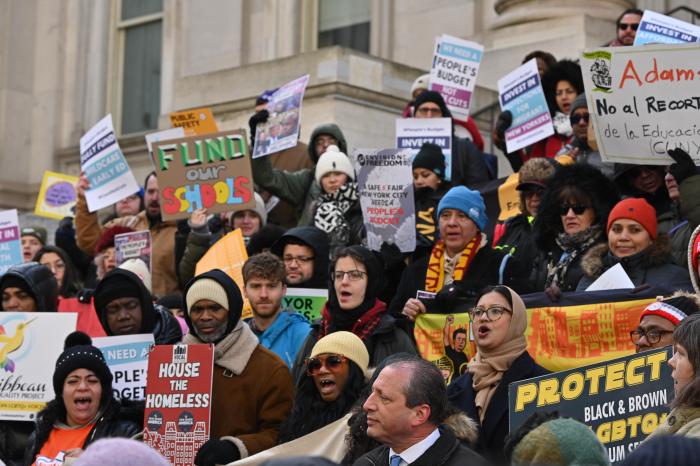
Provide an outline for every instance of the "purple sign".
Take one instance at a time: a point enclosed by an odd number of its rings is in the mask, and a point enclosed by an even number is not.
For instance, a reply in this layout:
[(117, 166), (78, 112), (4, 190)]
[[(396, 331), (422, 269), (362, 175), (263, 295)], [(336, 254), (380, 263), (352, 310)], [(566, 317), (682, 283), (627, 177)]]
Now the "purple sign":
[(76, 198), (75, 188), (72, 184), (66, 181), (60, 181), (49, 186), (46, 191), (45, 197), (45, 201), (49, 206), (58, 207), (70, 203), (75, 202)]

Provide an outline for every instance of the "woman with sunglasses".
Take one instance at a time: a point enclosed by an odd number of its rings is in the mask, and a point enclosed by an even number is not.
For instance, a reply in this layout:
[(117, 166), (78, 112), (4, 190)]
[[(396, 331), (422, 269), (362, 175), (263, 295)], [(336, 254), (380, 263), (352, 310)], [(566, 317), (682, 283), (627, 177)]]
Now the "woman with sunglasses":
[(391, 354), (402, 352), (416, 354), (416, 348), (408, 335), (396, 325), (396, 320), (388, 314), (386, 304), (376, 298), (384, 283), (382, 268), (377, 258), (366, 248), (357, 245), (344, 248), (339, 251), (330, 269), (329, 298), (321, 312), (321, 322), (313, 326), (310, 334), (300, 349), (293, 367), (293, 380), (298, 384), (305, 370), (305, 360), (311, 352), (314, 345), (325, 336), (340, 331), (350, 331), (364, 342), (369, 354), (370, 366), (374, 367)]
[(290, 416), (280, 429), (279, 443), (285, 443), (315, 431), (339, 419), (348, 413), (366, 385), (365, 373), (368, 367), (369, 355), (363, 341), (351, 332), (339, 331), (325, 336), (316, 342), (306, 360), (306, 374), (300, 381), (296, 388), (296, 395)]
[(668, 236), (657, 232), (656, 210), (642, 198), (628, 198), (619, 202), (610, 213), (607, 224), (607, 244), (600, 244), (590, 249), (583, 258), (582, 265), (584, 276), (579, 283), (577, 290), (584, 290), (608, 269), (618, 264), (621, 265), (635, 286), (647, 284), (658, 287), (669, 294), (677, 290), (691, 291), (693, 289), (687, 269), (674, 265), (671, 253), (671, 244)]
[(510, 288), (501, 285), (486, 288), (479, 298), (476, 306), (470, 310), (471, 328), (476, 341), (477, 353), (468, 365), (467, 373), (456, 379), (447, 389), (450, 401), (479, 423), (480, 429), (479, 437), (475, 450), (497, 464), (504, 463), (503, 449), (508, 431), (508, 385), (513, 382), (547, 374), (547, 370), (536, 364), (526, 350), (526, 340), (524, 335), (527, 325), (527, 317), (525, 305), (520, 296)]
[(533, 289), (541, 291), (545, 290), (555, 300), (561, 291), (574, 291), (582, 277), (581, 261), (585, 253), (592, 247), (605, 241), (607, 219), (610, 211), (619, 199), (615, 185), (597, 169), (582, 163), (558, 167), (549, 183), (549, 187), (542, 200), (533, 227), (535, 239), (539, 252), (534, 262), (531, 280)]

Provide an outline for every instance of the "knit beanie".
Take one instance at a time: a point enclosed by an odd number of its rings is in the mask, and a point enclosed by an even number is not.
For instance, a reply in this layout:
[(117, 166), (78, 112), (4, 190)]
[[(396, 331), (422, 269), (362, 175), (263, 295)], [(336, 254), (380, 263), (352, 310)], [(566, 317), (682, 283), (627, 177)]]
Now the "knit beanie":
[(128, 277), (118, 273), (112, 274), (113, 270), (101, 280), (95, 294), (95, 307), (99, 314), (102, 310), (113, 301), (122, 298), (137, 298), (140, 302), (142, 297), (141, 292)]
[(574, 111), (578, 109), (579, 108), (586, 108), (587, 110), (587, 102), (586, 98), (585, 93), (580, 93), (574, 100), (571, 106), (570, 111), (570, 115), (573, 115)]
[(679, 294), (675, 294), (668, 298), (651, 303), (646, 307), (640, 316), (640, 322), (646, 315), (655, 315), (667, 319), (676, 326), (685, 318), (690, 315), (700, 311), (697, 301), (691, 297), (693, 295)]
[(452, 117), (451, 113), (447, 107), (443, 98), (441, 94), (435, 91), (424, 91), (416, 97), (415, 101), (414, 110), (414, 114), (416, 113), (420, 106), (427, 102), (432, 102), (439, 106), (442, 112), (442, 117)]
[(421, 89), (428, 90), (429, 86), (430, 79), (430, 75), (429, 73), (420, 76), (416, 78), (411, 87), (410, 92), (411, 97), (416, 90)]
[(700, 456), (700, 442), (697, 438), (680, 435), (662, 435), (644, 442), (632, 451), (630, 455), (626, 457), (620, 466), (656, 466), (660, 465), (669, 466), (684, 466), (697, 464), (698, 459)]
[(609, 231), (615, 220), (622, 219), (628, 219), (633, 220), (641, 224), (654, 241), (657, 236), (657, 221), (655, 208), (648, 203), (644, 198), (626, 198), (615, 205), (608, 216), (607, 231)]
[(481, 194), (477, 191), (471, 190), (464, 186), (457, 186), (450, 189), (442, 198), (439, 202), (437, 216), (439, 217), (442, 211), (447, 208), (459, 210), (467, 215), (477, 226), (479, 230), (483, 231), (488, 221), (484, 202)]
[(445, 173), (445, 158), (441, 148), (437, 145), (432, 143), (424, 143), (415, 157), (412, 163), (412, 169), (423, 168), (434, 172), (440, 179), (444, 179)]
[(21, 229), (20, 237), (27, 236), (32, 236), (39, 240), (42, 245), (46, 245), (47, 241), (47, 231), (45, 228), (38, 226), (30, 226)]
[(522, 438), (513, 451), (512, 460), (512, 465), (571, 465), (608, 466), (609, 464), (607, 452), (590, 428), (577, 420), (565, 418), (558, 418), (544, 423), (534, 429)]
[(267, 221), (267, 212), (265, 202), (260, 194), (254, 191), (255, 205), (255, 211), (261, 219), (261, 227), (265, 225)]
[(133, 232), (134, 230), (130, 228), (120, 225), (116, 225), (111, 227), (104, 230), (100, 236), (96, 244), (95, 249), (95, 253), (98, 254), (111, 247), (115, 247), (115, 242), (114, 237), (119, 234)]
[(138, 466), (169, 466), (170, 464), (160, 453), (142, 442), (130, 439), (113, 437), (100, 439), (90, 444), (86, 450), (75, 461), (74, 466), (92, 466), (96, 465), (105, 466), (119, 466), (123, 465)]
[(127, 270), (133, 273), (140, 278), (149, 292), (150, 293), (152, 289), (152, 277), (148, 267), (142, 259), (138, 258), (132, 258), (123, 262), (119, 267), (121, 269)]
[(328, 353), (342, 355), (356, 363), (363, 372), (367, 371), (369, 363), (369, 355), (365, 345), (361, 339), (353, 333), (346, 331), (337, 331), (329, 334), (317, 341), (311, 350), (310, 357), (314, 357), (318, 355)]
[(188, 315), (192, 306), (200, 300), (209, 300), (218, 304), (227, 310), (230, 310), (227, 293), (223, 286), (218, 282), (212, 278), (202, 278), (194, 282), (187, 291), (186, 297), (185, 297)]
[(10, 275), (3, 277), (2, 282), (1, 291), (7, 288), (17, 288), (32, 296), (36, 302), (36, 297), (33, 291), (27, 282), (23, 279), (18, 276), (14, 275)]
[(350, 180), (355, 180), (355, 171), (350, 161), (345, 153), (341, 152), (337, 145), (330, 145), (324, 153), (319, 158), (315, 170), (315, 176), (316, 182), (320, 184), (322, 177), (331, 172), (339, 172), (344, 173), (348, 176)]
[(68, 375), (75, 370), (83, 368), (90, 370), (97, 376), (101, 383), (103, 394), (107, 393), (111, 395), (112, 385), (112, 374), (105, 360), (102, 352), (92, 344), (91, 338), (82, 332), (74, 332), (66, 337), (64, 352), (57, 358), (53, 379), (53, 385), (56, 397), (61, 397), (64, 383)]

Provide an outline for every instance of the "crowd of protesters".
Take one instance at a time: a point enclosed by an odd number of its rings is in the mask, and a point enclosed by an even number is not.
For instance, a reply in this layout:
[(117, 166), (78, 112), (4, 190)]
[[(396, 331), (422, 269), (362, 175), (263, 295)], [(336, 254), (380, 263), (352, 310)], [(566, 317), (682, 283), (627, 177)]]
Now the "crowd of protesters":
[[(338, 464), (355, 465), (610, 464), (604, 447), (584, 424), (550, 413), (539, 413), (514, 432), (508, 433), (508, 384), (548, 373), (528, 354), (525, 336), (528, 317), (521, 294), (544, 292), (554, 303), (566, 292), (583, 292), (605, 272), (619, 263), (637, 290), (653, 285), (665, 294), (643, 311), (638, 326), (628, 329), (638, 352), (671, 345), (676, 396), (666, 421), (626, 460), (625, 464), (685, 464), (682, 458), (697, 458), (700, 440), (700, 270), (700, 197), (696, 195), (700, 174), (687, 152), (675, 148), (668, 167), (604, 163), (596, 148), (578, 63), (537, 50), (524, 59), (536, 58), (555, 129), (553, 136), (506, 156), (517, 175), (521, 211), (489, 232), (485, 201), (478, 188), (496, 177), (494, 156), (487, 153), (474, 121), (453, 119), (451, 177), (439, 146), (423, 144), (413, 161), (417, 248), (409, 254), (386, 242), (379, 251), (368, 250), (355, 171), (347, 153), (363, 141), (349, 141), (333, 121), (314, 128), (309, 141), (281, 156), (252, 159), (256, 208), (213, 216), (202, 208), (178, 223), (161, 219), (158, 176), (150, 172), (140, 192), (119, 201), (105, 221), (88, 211), (84, 191), (90, 187), (85, 175), (78, 181), (75, 217), (61, 221), (51, 246), (45, 229), (36, 226), (21, 228), (23, 260), (0, 277), (3, 312), (78, 312), (77, 329), (56, 361), (53, 383), (55, 397), (32, 422), (0, 421), (0, 458), (7, 465), (118, 464), (167, 464), (139, 442), (109, 437), (137, 438), (143, 427), (143, 405), (114, 398), (110, 369), (90, 337), (151, 333), (156, 344), (214, 344), (215, 350), (210, 438), (196, 453), (195, 464)], [(468, 312), (477, 353), (447, 383), (439, 367), (420, 358), (412, 330), (420, 314)], [(249, 257), (243, 268), (243, 287), (218, 268), (195, 276), (196, 264), (213, 244), (233, 229), (241, 229)], [(441, 94), (429, 90), (429, 75), (416, 79), (403, 118), (452, 118)], [(115, 264), (115, 235), (149, 229), (153, 240), (151, 271), (137, 261)], [(282, 305), (288, 287), (328, 290), (328, 300), (314, 323)], [(614, 46), (631, 46), (643, 12), (632, 9), (620, 14)], [(257, 125), (267, 121), (267, 91), (259, 97), (250, 124), (252, 145)], [(490, 137), (501, 150), (513, 115), (501, 113)], [(445, 326), (445, 346), (457, 354), (465, 348), (466, 331), (452, 333)], [(252, 317), (242, 318), (244, 298), (251, 304)], [(430, 292), (435, 299), (419, 299), (418, 291)]]

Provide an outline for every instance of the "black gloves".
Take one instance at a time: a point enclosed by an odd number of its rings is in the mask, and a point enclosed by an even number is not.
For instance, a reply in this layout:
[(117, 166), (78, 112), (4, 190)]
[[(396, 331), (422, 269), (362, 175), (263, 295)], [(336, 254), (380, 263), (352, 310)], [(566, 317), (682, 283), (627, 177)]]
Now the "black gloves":
[(501, 150), (505, 153), (507, 153), (506, 147), (505, 132), (512, 124), (513, 118), (511, 111), (506, 110), (499, 115), (495, 125), (495, 133), (494, 144)]
[(676, 162), (669, 166), (669, 171), (675, 179), (678, 186), (686, 179), (689, 177), (697, 174), (697, 167), (689, 154), (682, 149), (678, 148), (667, 151), (669, 155)]
[(194, 462), (196, 466), (214, 466), (217, 464), (226, 464), (241, 459), (240, 453), (236, 445), (231, 441), (212, 438), (200, 447), (200, 448), (196, 455)]
[(269, 113), (267, 109), (264, 109), (251, 116), (249, 120), (250, 136), (251, 141), (250, 146), (252, 148), (254, 144), (256, 133), (256, 129), (259, 123), (266, 123), (269, 117)]

